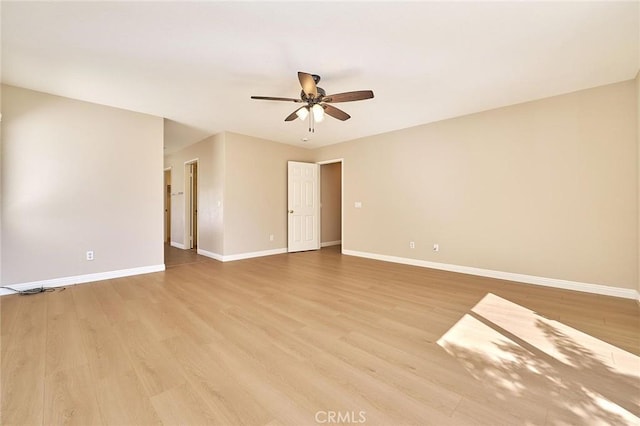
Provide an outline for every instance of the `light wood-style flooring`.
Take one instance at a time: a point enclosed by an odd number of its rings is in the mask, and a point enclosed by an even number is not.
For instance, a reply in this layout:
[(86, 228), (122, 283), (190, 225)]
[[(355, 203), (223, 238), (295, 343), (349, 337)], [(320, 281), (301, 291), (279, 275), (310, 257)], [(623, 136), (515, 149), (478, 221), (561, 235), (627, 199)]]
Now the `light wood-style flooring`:
[(62, 291), (26, 296), (1, 297), (1, 425), (327, 425), (338, 424), (391, 425), (499, 425), (638, 424), (640, 413), (640, 313), (636, 301), (572, 292), (345, 256), (335, 247), (316, 251), (222, 263), (169, 248), (166, 272), (67, 287)]

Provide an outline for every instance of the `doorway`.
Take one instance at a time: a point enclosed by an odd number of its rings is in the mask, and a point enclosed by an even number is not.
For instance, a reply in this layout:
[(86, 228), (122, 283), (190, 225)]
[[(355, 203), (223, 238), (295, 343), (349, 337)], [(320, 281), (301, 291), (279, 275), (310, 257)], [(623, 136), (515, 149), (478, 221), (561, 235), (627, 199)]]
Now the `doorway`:
[(186, 249), (197, 249), (198, 245), (198, 159), (185, 163), (185, 180), (186, 204), (185, 227), (187, 237), (186, 240)]
[(343, 204), (342, 199), (343, 189), (343, 159), (338, 159), (320, 163), (321, 185), (320, 191), (321, 195), (321, 220), (321, 247), (337, 246), (342, 245), (343, 225)]
[(164, 239), (165, 243), (170, 244), (171, 242), (171, 168), (169, 168), (164, 170)]

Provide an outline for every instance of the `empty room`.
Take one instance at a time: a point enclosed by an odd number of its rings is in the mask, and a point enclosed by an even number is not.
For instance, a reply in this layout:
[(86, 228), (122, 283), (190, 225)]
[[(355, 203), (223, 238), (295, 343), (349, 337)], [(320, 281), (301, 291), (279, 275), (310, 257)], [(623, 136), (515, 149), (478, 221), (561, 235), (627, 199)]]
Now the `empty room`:
[(403, 2), (379, 1), (252, 1), (34, 2), (0, 1), (0, 425), (246, 425), (279, 426), (336, 425), (640, 425), (640, 3), (636, 1)]

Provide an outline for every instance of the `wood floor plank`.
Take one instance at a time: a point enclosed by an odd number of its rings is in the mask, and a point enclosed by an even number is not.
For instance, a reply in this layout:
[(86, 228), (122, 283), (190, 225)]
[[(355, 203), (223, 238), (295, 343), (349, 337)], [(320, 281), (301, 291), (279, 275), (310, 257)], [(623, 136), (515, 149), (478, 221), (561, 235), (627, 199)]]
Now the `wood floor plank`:
[(120, 296), (120, 297), (126, 301), (131, 301), (138, 302), (143, 301), (147, 303), (156, 301), (155, 295), (152, 289), (152, 278), (145, 279), (144, 277), (136, 276), (132, 276), (125, 279), (116, 279), (112, 280), (113, 288)]
[(96, 385), (98, 398), (98, 403), (103, 421), (105, 425), (161, 425), (162, 423), (152, 404), (143, 386), (134, 370), (123, 371), (108, 376), (101, 380), (96, 381)]
[[(295, 333), (302, 336), (306, 342), (312, 342), (318, 351), (323, 350), (344, 362), (352, 369), (356, 369), (374, 379), (375, 385), (371, 384), (367, 387), (360, 389), (370, 401), (376, 401), (375, 406), (383, 407), (385, 412), (395, 412), (395, 416), (413, 424), (421, 424), (420, 419), (423, 418), (423, 424), (427, 424), (427, 416), (422, 417), (428, 410), (430, 420), (428, 424), (442, 424), (451, 414), (461, 399), (460, 395), (437, 386), (427, 381), (421, 379), (411, 372), (390, 364), (372, 355), (366, 351), (346, 344), (343, 337), (336, 341), (331, 337), (307, 328)], [(378, 398), (384, 394), (384, 400)]]
[(267, 410), (274, 419), (283, 424), (290, 425), (303, 425), (310, 424), (312, 415), (299, 400), (301, 396), (297, 391), (292, 395), (287, 392), (273, 382), (265, 373), (263, 369), (256, 364), (254, 359), (241, 350), (231, 345), (225, 346), (218, 346), (209, 344), (211, 351), (215, 351), (221, 358), (223, 363), (232, 371), (237, 381), (250, 389), (258, 403)]
[(89, 288), (94, 292), (95, 298), (100, 304), (101, 309), (110, 324), (114, 325), (122, 322), (126, 322), (138, 319), (138, 317), (135, 311), (135, 306), (130, 307), (116, 290), (112, 279), (91, 284)]
[(45, 374), (47, 309), (46, 298), (44, 294), (28, 296), (8, 295), (2, 297), (3, 303), (16, 306), (8, 309), (14, 310), (15, 319), (10, 334), (2, 335), (2, 358), (0, 364), (0, 423), (4, 425), (13, 425), (42, 424), (44, 413), (44, 397), (45, 391), (44, 380)]
[[(214, 416), (212, 424), (264, 424), (271, 420), (271, 416), (252, 396), (249, 390), (244, 387), (229, 368), (222, 360), (217, 351), (199, 344), (186, 336), (167, 340), (164, 344), (172, 354), (179, 364), (188, 382), (194, 390), (211, 409)], [(217, 348), (230, 343), (221, 339), (211, 345)]]
[[(359, 375), (353, 386), (343, 387), (346, 374), (331, 379), (326, 370), (319, 370), (307, 361), (319, 352), (337, 353), (335, 347), (340, 344), (335, 338), (331, 330), (327, 331), (322, 326), (302, 329), (292, 334), (279, 335), (275, 330), (266, 330), (250, 320), (246, 321), (245, 311), (238, 311), (232, 318), (242, 324), (248, 330), (238, 334), (239, 339), (234, 339), (234, 343), (239, 343), (243, 350), (254, 359), (266, 375), (270, 375), (272, 371), (282, 371), (281, 364), (286, 364), (289, 377), (283, 377), (282, 373), (270, 379), (271, 383), (277, 383), (291, 394), (295, 390), (288, 387), (292, 383), (303, 384), (302, 389), (314, 396), (313, 402), (304, 399), (300, 404), (308, 407), (309, 412), (328, 411), (351, 412), (353, 407), (358, 407), (357, 412), (362, 411), (368, 413), (369, 419), (376, 419), (379, 424), (393, 422), (383, 413), (392, 411), (407, 424), (425, 424), (425, 420), (415, 413), (423, 405), (412, 399), (403, 398), (402, 401), (397, 400), (398, 390), (380, 378), (370, 374), (374, 370), (368, 367), (363, 368), (364, 373)], [(262, 348), (251, 345), (250, 341), (263, 341), (248, 337), (244, 343), (240, 343), (250, 332), (269, 335), (273, 338), (266, 341), (290, 342), (294, 341), (295, 345), (285, 349), (280, 345), (276, 346), (269, 344)], [(433, 424), (440, 424), (447, 414), (431, 411), (430, 416)], [(338, 362), (344, 361), (343, 366), (354, 370), (349, 364), (350, 358), (344, 358), (341, 353), (333, 359)], [(428, 398), (427, 389), (423, 387), (412, 395)], [(400, 383), (396, 372), (388, 371), (386, 377), (394, 377), (395, 383)], [(460, 398), (454, 395), (448, 411), (452, 412), (452, 407), (456, 405)], [(373, 391), (374, 395), (363, 398), (362, 389)], [(300, 335), (306, 336), (308, 331), (313, 333), (310, 339), (298, 339)], [(414, 404), (414, 410), (405, 410), (400, 407)], [(307, 347), (307, 352), (303, 354), (297, 352), (303, 347)], [(441, 391), (437, 399), (441, 401), (446, 398)], [(412, 378), (404, 377), (406, 383)], [(354, 392), (355, 388), (361, 392)]]
[(82, 335), (79, 321), (74, 311), (71, 310), (66, 313), (50, 317), (47, 323), (46, 375), (50, 375), (61, 370), (73, 369), (87, 365), (87, 357), (83, 346)]
[(15, 325), (17, 320), (20, 307), (20, 303), (14, 302), (5, 303), (9, 300), (13, 299), (18, 296), (13, 294), (12, 297), (6, 296), (0, 298), (0, 337), (10, 333)]
[(105, 327), (109, 325), (109, 319), (104, 313), (96, 292), (89, 286), (80, 285), (69, 287), (66, 291), (70, 291), (73, 298), (76, 314), (78, 319), (87, 321), (95, 327)]
[(58, 370), (48, 375), (45, 380), (45, 390), (44, 425), (76, 425), (81, 426), (102, 425), (103, 423), (98, 406), (98, 402), (93, 379), (87, 366), (83, 366), (65, 370)]
[(547, 411), (546, 407), (539, 407), (539, 411), (534, 418), (535, 422), (530, 420), (527, 422), (520, 418), (514, 416), (504, 409), (506, 407), (494, 402), (488, 405), (486, 400), (477, 401), (479, 400), (464, 397), (452, 415), (452, 420), (453, 424), (468, 425), (510, 425), (533, 424), (545, 424)]
[(159, 341), (153, 339), (149, 330), (138, 321), (132, 321), (117, 330), (119, 337), (140, 380), (148, 395), (152, 396), (180, 385), (186, 380), (179, 370), (175, 368), (175, 360)]
[(264, 425), (276, 426), (325, 424), (330, 418), (342, 424), (401, 425), (640, 424), (640, 307), (633, 301), (340, 255), (339, 246), (321, 250), (222, 263), (174, 248), (166, 248), (168, 269), (164, 272), (109, 280), (31, 296), (5, 296), (0, 299), (0, 423), (10, 425), (71, 424), (140, 425), (163, 424)]
[(115, 330), (110, 326), (97, 327), (95, 324), (83, 319), (78, 321), (78, 325), (80, 329), (80, 334), (88, 365), (95, 380), (99, 380), (132, 369), (132, 364), (126, 350), (121, 340)]
[(170, 425), (198, 425), (221, 424), (220, 418), (209, 407), (199, 395), (195, 393), (189, 384), (185, 383), (177, 387), (165, 391), (152, 397), (151, 401), (163, 424)]

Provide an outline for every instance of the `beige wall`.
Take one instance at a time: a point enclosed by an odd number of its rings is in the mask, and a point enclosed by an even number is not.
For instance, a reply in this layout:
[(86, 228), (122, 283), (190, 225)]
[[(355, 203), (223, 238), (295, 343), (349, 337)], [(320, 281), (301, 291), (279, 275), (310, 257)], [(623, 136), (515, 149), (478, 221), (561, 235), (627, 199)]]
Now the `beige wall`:
[[(344, 157), (344, 249), (551, 278), (636, 289), (638, 280), (638, 178), (636, 94), (634, 80), (462, 117), (326, 147), (315, 151), (315, 161)], [(434, 243), (441, 245), (439, 253), (431, 250)], [(416, 241), (416, 249), (409, 249), (409, 241)], [(362, 209), (353, 208), (356, 201), (362, 202)]]
[[(55, 96), (9, 86), (2, 86), (2, 284), (6, 285), (158, 265), (163, 265), (163, 197), (162, 193), (163, 125), (161, 118)], [(95, 250), (95, 261), (85, 261), (86, 250)]]
[[(287, 161), (309, 161), (312, 155), (310, 150), (233, 133), (225, 133), (225, 159), (226, 165), (224, 195), (225, 200), (224, 245), (224, 255), (229, 255), (287, 248)], [(269, 235), (274, 235), (274, 241), (269, 240)]]
[(341, 241), (341, 162), (321, 165), (321, 243), (327, 243)]
[(224, 133), (210, 137), (170, 155), (165, 156), (164, 167), (171, 168), (172, 178), (172, 209), (171, 242), (183, 247), (187, 246), (188, 231), (185, 219), (188, 208), (188, 201), (186, 196), (188, 189), (185, 185), (189, 182), (185, 178), (185, 163), (197, 159), (198, 167), (198, 248), (212, 253), (223, 254), (223, 191), (225, 167), (224, 155)]

